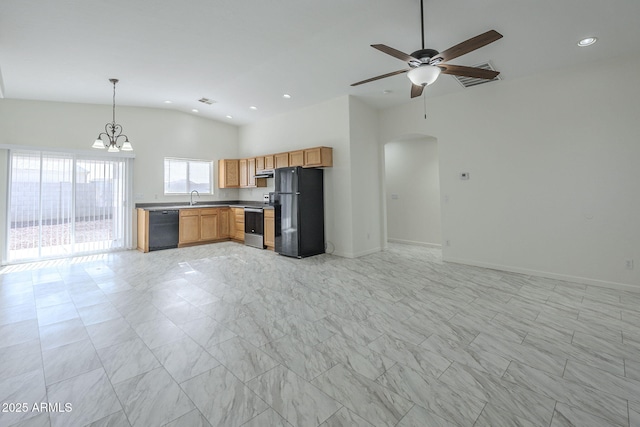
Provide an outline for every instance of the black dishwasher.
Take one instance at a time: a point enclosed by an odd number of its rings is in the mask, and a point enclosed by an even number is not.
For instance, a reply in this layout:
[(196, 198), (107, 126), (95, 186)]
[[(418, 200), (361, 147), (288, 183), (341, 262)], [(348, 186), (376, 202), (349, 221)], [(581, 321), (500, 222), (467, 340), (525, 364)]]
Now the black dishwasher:
[(179, 210), (158, 210), (149, 212), (149, 251), (172, 248), (177, 248), (179, 239)]

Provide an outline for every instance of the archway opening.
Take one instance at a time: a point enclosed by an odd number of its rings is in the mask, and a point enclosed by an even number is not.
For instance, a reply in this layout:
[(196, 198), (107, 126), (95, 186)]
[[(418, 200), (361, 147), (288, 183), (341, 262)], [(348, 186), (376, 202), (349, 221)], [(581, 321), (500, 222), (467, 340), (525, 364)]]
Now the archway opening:
[(438, 143), (436, 138), (424, 135), (408, 135), (384, 144), (385, 186), (385, 200), (387, 241), (393, 243), (401, 243), (435, 247), (441, 247), (441, 212)]

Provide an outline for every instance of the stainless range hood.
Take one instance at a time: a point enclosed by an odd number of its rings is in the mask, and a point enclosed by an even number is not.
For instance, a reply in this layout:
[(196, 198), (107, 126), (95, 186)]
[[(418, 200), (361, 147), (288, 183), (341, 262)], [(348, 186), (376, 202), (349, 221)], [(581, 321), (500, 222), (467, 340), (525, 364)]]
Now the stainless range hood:
[(274, 170), (272, 169), (268, 169), (270, 170), (263, 170), (256, 173), (255, 178), (273, 178), (274, 176)]

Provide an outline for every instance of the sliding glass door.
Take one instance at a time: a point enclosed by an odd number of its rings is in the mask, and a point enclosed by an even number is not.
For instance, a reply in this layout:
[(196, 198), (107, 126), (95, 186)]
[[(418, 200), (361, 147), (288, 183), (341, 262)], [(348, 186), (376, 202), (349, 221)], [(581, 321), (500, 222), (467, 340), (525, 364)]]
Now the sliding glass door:
[(91, 158), (73, 154), (30, 151), (12, 151), (10, 158), (11, 167), (9, 187), (10, 195), (8, 230), (7, 261), (12, 262), (50, 258), (125, 248), (130, 240), (131, 221), (126, 210), (128, 190), (127, 158)]

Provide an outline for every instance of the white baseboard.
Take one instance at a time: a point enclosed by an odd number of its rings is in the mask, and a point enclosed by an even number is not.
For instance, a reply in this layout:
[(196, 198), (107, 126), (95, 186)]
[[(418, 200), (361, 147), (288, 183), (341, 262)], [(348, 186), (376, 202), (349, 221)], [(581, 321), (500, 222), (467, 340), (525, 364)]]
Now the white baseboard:
[(356, 258), (380, 252), (382, 251), (382, 248), (378, 247), (376, 248), (375, 248), (359, 252), (355, 253), (354, 256)]
[(332, 252), (325, 252), (328, 254), (340, 257), (347, 258), (354, 258), (353, 254), (339, 251), (336, 251)]
[(640, 292), (640, 286), (628, 284), (601, 280), (544, 271), (530, 269), (482, 262), (470, 260), (453, 258), (443, 256), (443, 261), (492, 269), (541, 277), (599, 287), (636, 292)]
[(379, 248), (375, 248), (364, 251), (353, 253), (355, 252), (344, 252), (336, 251), (330, 254), (337, 256), (347, 258), (356, 258), (372, 254), (377, 253), (382, 251), (382, 248), (378, 247)]
[(400, 239), (395, 239), (389, 238), (388, 241), (390, 243), (397, 243), (411, 245), (429, 247), (436, 248), (440, 248), (443, 246), (440, 244), (423, 242), (415, 241)]

